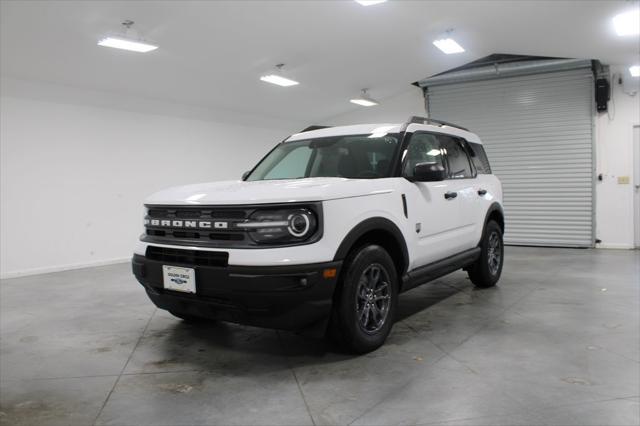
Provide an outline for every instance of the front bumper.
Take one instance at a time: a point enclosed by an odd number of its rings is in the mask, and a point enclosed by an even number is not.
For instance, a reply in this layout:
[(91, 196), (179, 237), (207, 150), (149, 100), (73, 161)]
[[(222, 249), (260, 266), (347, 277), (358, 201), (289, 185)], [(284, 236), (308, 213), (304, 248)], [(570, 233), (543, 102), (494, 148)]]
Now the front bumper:
[[(342, 261), (290, 266), (203, 266), (154, 260), (135, 253), (132, 261), (132, 270), (137, 279), (144, 287), (149, 297), (158, 308), (178, 313), (262, 327), (290, 330), (323, 329), (331, 311), (333, 295)], [(164, 289), (162, 268), (163, 264), (186, 267), (195, 269), (196, 285), (196, 294), (182, 293)], [(323, 272), (328, 269), (337, 269), (334, 276), (326, 278)]]

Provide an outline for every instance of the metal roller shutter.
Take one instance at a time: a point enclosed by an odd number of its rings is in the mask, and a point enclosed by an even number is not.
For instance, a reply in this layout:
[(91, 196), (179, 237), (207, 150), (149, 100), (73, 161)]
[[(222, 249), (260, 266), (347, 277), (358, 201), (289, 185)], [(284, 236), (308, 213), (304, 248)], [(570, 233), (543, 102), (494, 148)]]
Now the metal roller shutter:
[(592, 111), (593, 75), (589, 68), (573, 70), (439, 85), (427, 88), (429, 116), (463, 125), (479, 135), (485, 146), (493, 171), (503, 182), (506, 230), (505, 243), (515, 245), (532, 245), (578, 247), (592, 247), (594, 242), (593, 203), (594, 174), (593, 163)]

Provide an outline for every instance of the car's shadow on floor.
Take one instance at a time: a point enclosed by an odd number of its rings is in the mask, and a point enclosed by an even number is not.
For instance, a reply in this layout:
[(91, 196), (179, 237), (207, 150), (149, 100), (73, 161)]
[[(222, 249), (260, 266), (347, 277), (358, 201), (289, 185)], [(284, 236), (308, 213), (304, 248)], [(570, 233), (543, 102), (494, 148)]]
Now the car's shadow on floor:
[[(274, 369), (279, 363), (275, 359), (285, 359), (288, 365), (294, 367), (303, 365), (331, 363), (355, 357), (327, 339), (304, 336), (291, 332), (271, 330), (220, 322), (205, 322), (193, 324), (165, 317), (166, 326), (148, 333), (147, 339), (157, 338), (153, 348), (163, 354), (162, 359), (179, 364), (186, 364), (196, 370), (207, 370), (224, 364), (232, 375), (234, 370), (240, 373), (247, 363), (259, 359), (265, 365), (272, 361)], [(400, 296), (396, 316), (396, 322), (410, 320), (413, 315), (422, 312), (467, 288), (469, 281), (455, 280), (455, 286), (438, 280), (412, 290)]]
[(468, 279), (461, 278), (456, 280), (447, 279), (446, 282), (443, 280), (438, 280), (425, 284), (400, 295), (396, 317), (396, 322), (407, 320), (412, 316), (425, 310), (465, 290), (473, 288), (473, 286)]

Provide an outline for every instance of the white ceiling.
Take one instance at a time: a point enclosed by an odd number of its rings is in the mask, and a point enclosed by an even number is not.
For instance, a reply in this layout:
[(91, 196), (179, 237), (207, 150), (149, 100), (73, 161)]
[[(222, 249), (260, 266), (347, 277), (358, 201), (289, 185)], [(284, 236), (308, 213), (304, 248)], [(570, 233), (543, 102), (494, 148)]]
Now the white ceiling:
[[(504, 53), (599, 59), (608, 64), (638, 63), (640, 41), (638, 37), (618, 38), (612, 28), (611, 17), (638, 4), (630, 1), (391, 1), (375, 6), (363, 7), (351, 0), (338, 1), (26, 1), (2, 1), (0, 12), (0, 73), (5, 77), (42, 81), (209, 108), (227, 108), (235, 111), (287, 119), (316, 121), (358, 108), (347, 101), (363, 87), (369, 87), (372, 96), (382, 100), (410, 89), (411, 82), (493, 53)], [(117, 29), (124, 19), (134, 20), (139, 31), (161, 47), (152, 53), (138, 54), (95, 46), (98, 38)], [(280, 61), (286, 63), (290, 76), (301, 82), (299, 86), (282, 88), (261, 82), (258, 77)], [(468, 51), (458, 55), (444, 55), (430, 43), (447, 28), (455, 28), (455, 38)]]

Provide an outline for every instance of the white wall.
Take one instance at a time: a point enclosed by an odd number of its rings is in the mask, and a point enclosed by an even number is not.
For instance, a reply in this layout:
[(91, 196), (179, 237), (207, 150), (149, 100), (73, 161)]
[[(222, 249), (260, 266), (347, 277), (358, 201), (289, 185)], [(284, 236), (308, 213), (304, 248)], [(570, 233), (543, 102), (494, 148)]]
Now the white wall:
[[(612, 248), (632, 248), (634, 243), (633, 238), (634, 233), (633, 184), (633, 125), (640, 125), (640, 93), (633, 96), (624, 93), (621, 86), (612, 80), (612, 99), (609, 103), (609, 114), (598, 114), (596, 121), (596, 173), (603, 175), (603, 181), (596, 184), (596, 237), (603, 242), (598, 246)], [(615, 75), (622, 75), (630, 78), (626, 67), (612, 66), (610, 72)], [(630, 184), (618, 184), (619, 176), (629, 176)]]
[[(596, 154), (596, 173), (603, 173), (603, 181), (596, 184), (596, 237), (602, 241), (597, 247), (610, 248), (632, 248), (634, 231), (633, 188), (633, 155), (632, 126), (640, 124), (640, 94), (631, 97), (623, 92), (621, 86), (612, 81), (613, 100), (610, 104), (611, 114), (598, 114), (595, 124)], [(336, 124), (403, 121), (411, 115), (425, 115), (422, 91), (416, 88), (384, 101), (377, 107), (359, 108), (345, 114), (325, 120), (325, 124)], [(613, 74), (628, 75), (627, 67), (615, 66), (610, 68)], [(618, 176), (630, 176), (631, 184), (617, 184)], [(447, 117), (437, 117), (445, 120)]]
[[(124, 260), (130, 256), (132, 246), (141, 229), (141, 205), (144, 197), (157, 189), (178, 184), (236, 178), (259, 159), (265, 151), (284, 137), (308, 124), (288, 122), (267, 117), (249, 117), (229, 111), (214, 111), (157, 101), (25, 81), (3, 79), (0, 90), (0, 274), (4, 277)], [(612, 120), (605, 114), (596, 118), (596, 168), (605, 178), (596, 188), (596, 233), (603, 247), (630, 248), (633, 244), (633, 184), (617, 184), (618, 176), (633, 176), (632, 125), (640, 123), (640, 94), (630, 98), (614, 83), (612, 109), (615, 102), (615, 114)], [(352, 111), (322, 121), (334, 125), (373, 122), (400, 122), (412, 115), (424, 115), (422, 92), (417, 88), (408, 88), (405, 92), (383, 101), (379, 106), (368, 108), (354, 107)], [(624, 67), (613, 67), (611, 72), (626, 72)]]
[[(1, 276), (7, 277), (123, 260), (131, 256), (133, 244), (142, 230), (142, 203), (145, 196), (164, 187), (189, 183), (238, 178), (269, 149), (287, 135), (300, 129), (301, 124), (277, 122), (276, 128), (256, 127), (257, 119), (245, 118), (243, 122), (237, 115), (220, 113), (231, 125), (203, 119), (207, 112), (199, 111), (200, 120), (186, 118), (193, 110), (157, 104), (150, 100), (133, 100), (120, 97), (116, 103), (112, 95), (41, 85), (41, 95), (28, 83), (3, 80), (0, 102), (0, 168), (1, 172), (0, 249)], [(164, 112), (172, 108), (172, 115), (141, 113), (140, 109)], [(273, 122), (265, 118), (261, 124)]]

